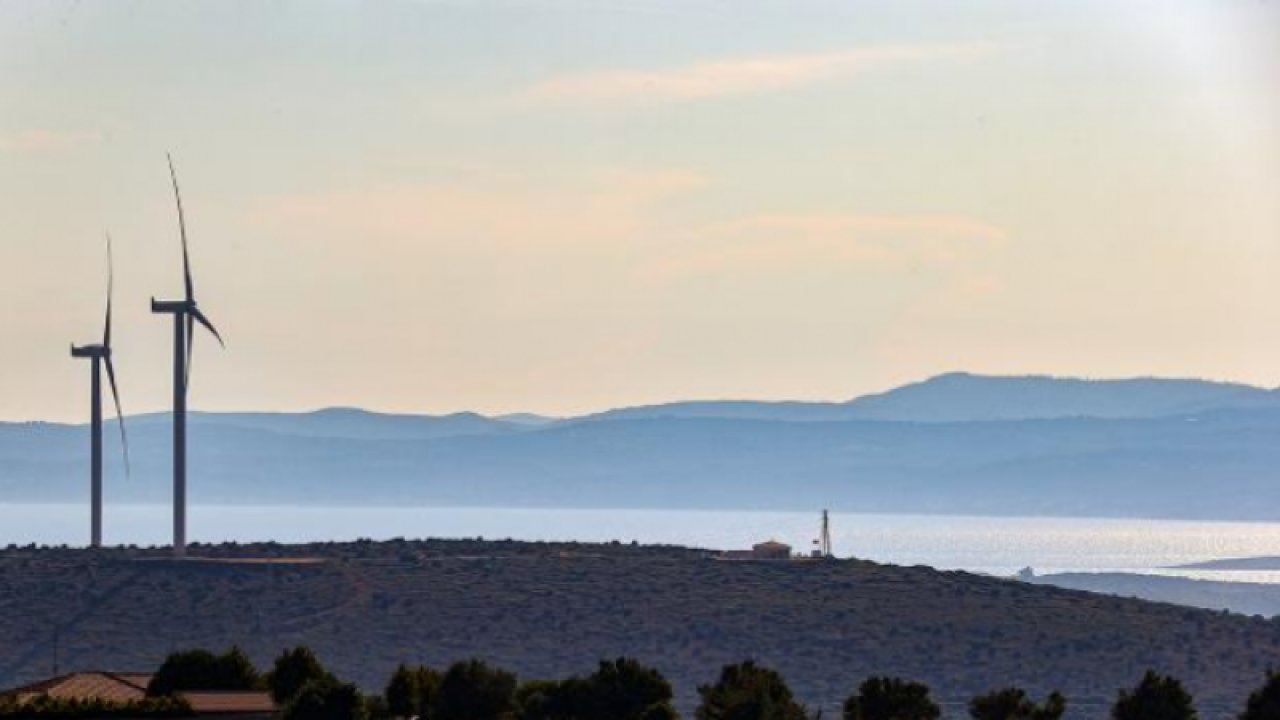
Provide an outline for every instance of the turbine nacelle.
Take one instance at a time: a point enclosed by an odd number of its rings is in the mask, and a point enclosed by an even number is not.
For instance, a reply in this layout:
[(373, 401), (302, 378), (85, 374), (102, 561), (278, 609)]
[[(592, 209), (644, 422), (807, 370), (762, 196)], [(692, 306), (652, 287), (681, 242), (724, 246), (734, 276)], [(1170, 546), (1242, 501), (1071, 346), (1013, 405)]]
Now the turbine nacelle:
[(108, 358), (111, 354), (111, 348), (101, 345), (91, 345), (79, 346), (71, 345), (71, 356), (79, 358)]
[(151, 298), (151, 309), (153, 313), (164, 314), (170, 314), (189, 313), (196, 310), (196, 302), (193, 300), (158, 300)]

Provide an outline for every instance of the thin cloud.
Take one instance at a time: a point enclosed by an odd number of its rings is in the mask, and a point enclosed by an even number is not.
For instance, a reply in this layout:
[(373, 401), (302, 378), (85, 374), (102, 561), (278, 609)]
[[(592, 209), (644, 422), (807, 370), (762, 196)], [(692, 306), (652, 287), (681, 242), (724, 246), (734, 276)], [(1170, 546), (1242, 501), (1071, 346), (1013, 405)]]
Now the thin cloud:
[(989, 53), (996, 47), (986, 43), (972, 44), (899, 45), (862, 48), (829, 53), (765, 56), (698, 63), (668, 70), (632, 70), (589, 72), (553, 77), (524, 90), (518, 98), (534, 104), (647, 102), (677, 101), (766, 92), (853, 76), (870, 69), (897, 64), (972, 57)]
[(579, 176), (552, 178), (490, 178), (468, 183), (381, 186), (348, 191), (275, 197), (257, 204), (253, 219), (274, 232), (296, 233), (311, 245), (316, 237), (332, 237), (337, 251), (359, 251), (367, 247), (353, 247), (337, 238), (360, 237), (391, 252), (435, 252), (434, 243), (467, 245), (484, 254), (499, 250), (509, 253), (523, 249), (540, 254), (552, 249), (582, 251), (586, 248), (602, 249), (636, 240), (651, 230), (650, 212), (671, 198), (683, 196), (707, 186), (711, 180), (697, 171), (682, 168), (636, 169), (620, 168)]
[(56, 131), (44, 129), (31, 129), (0, 136), (0, 152), (19, 154), (55, 153), (72, 151), (86, 146), (98, 144), (102, 138), (101, 133), (94, 131)]
[(655, 279), (671, 279), (715, 273), (772, 272), (803, 267), (855, 266), (900, 269), (908, 267), (953, 265), (1003, 246), (1008, 234), (1002, 228), (979, 220), (960, 217), (892, 216), (845, 214), (761, 215), (707, 226), (694, 233), (682, 249), (647, 267), (647, 275)]

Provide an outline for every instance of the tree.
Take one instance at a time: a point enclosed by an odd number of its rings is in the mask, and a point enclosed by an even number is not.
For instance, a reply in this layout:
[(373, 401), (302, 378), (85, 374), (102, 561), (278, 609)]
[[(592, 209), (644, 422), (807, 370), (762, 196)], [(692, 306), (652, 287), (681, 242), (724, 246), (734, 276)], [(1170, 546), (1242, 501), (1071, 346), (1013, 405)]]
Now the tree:
[(1280, 717), (1280, 672), (1268, 671), (1264, 685), (1249, 695), (1244, 712), (1239, 716), (1239, 720), (1273, 720)]
[(940, 715), (940, 707), (930, 699), (928, 687), (922, 683), (889, 677), (869, 677), (860, 685), (857, 692), (846, 699), (843, 708), (844, 720), (936, 720)]
[(229, 689), (252, 689), (261, 687), (262, 678), (259, 672), (251, 660), (243, 650), (237, 646), (232, 646), (225, 654), (220, 657), (218, 662), (220, 683)]
[(679, 720), (679, 716), (672, 704), (667, 703), (653, 705), (646, 709), (640, 720)]
[(435, 705), (435, 720), (498, 720), (515, 709), (516, 676), (508, 671), (492, 667), (478, 658), (455, 663), (449, 667), (442, 677)]
[(596, 671), (586, 677), (572, 677), (559, 681), (530, 680), (519, 687), (516, 698), (522, 720), (655, 720), (675, 716), (675, 710), (671, 707), (672, 689), (669, 682), (656, 670), (628, 657), (600, 662)]
[(1021, 688), (1004, 688), (974, 697), (969, 703), (968, 709), (971, 717), (975, 720), (1059, 720), (1066, 710), (1066, 700), (1059, 692), (1052, 692), (1042, 704), (1036, 704)]
[(146, 693), (152, 696), (164, 696), (187, 690), (249, 690), (260, 686), (261, 678), (249, 658), (237, 647), (232, 647), (228, 652), (220, 656), (203, 649), (196, 649), (177, 652), (168, 656), (151, 680)]
[(441, 678), (438, 672), (426, 666), (410, 667), (401, 663), (393, 673), (384, 693), (388, 711), (392, 716), (429, 718), (434, 716), (433, 705), (438, 694)]
[(673, 694), (671, 684), (655, 669), (644, 665), (634, 659), (621, 657), (610, 661), (601, 661), (596, 671), (585, 679), (586, 705), (583, 720), (638, 720), (659, 705), (670, 705)]
[(311, 680), (302, 686), (284, 706), (281, 720), (366, 720), (367, 714), (364, 698), (354, 684), (340, 682), (331, 676)]
[(334, 679), (332, 675), (321, 665), (312, 650), (304, 646), (299, 646), (285, 651), (276, 658), (272, 670), (267, 673), (265, 683), (276, 703), (284, 705), (307, 683), (314, 680)]
[(564, 718), (578, 718), (583, 712), (586, 697), (585, 684), (580, 678), (572, 677), (564, 680), (532, 680), (521, 684), (516, 692), (515, 702), (519, 709), (519, 719), (524, 720), (560, 720)]
[(1111, 720), (1196, 720), (1197, 716), (1192, 697), (1177, 679), (1148, 670), (1136, 688), (1121, 690), (1111, 712)]
[(697, 687), (701, 701), (695, 712), (697, 720), (806, 720), (806, 709), (796, 701), (784, 679), (774, 670), (758, 666), (752, 660), (738, 664), (725, 666), (716, 684)]

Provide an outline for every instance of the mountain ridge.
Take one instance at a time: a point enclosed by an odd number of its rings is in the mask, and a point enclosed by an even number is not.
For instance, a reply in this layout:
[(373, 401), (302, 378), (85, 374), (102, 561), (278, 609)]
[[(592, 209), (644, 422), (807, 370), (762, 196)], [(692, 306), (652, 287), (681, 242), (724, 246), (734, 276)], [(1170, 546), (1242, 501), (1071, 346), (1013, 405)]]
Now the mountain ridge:
[[(300, 424), (362, 419), (378, 422), (456, 424), (473, 423), (476, 428), (516, 430), (587, 421), (657, 417), (708, 417), (816, 422), (854, 420), (898, 420), (912, 422), (946, 422), (1049, 419), (1085, 417), (1110, 418), (1153, 417), (1236, 407), (1280, 407), (1280, 390), (1231, 381), (1145, 376), (1122, 378), (1086, 378), (1040, 374), (994, 375), (953, 370), (883, 391), (861, 395), (844, 401), (763, 400), (742, 399), (698, 399), (625, 406), (577, 415), (553, 416), (530, 412), (511, 412), (488, 415), (467, 410), (444, 413), (388, 412), (353, 406), (329, 406), (303, 411), (190, 411), (190, 417), (227, 424), (243, 423), (251, 426), (283, 424), (286, 417)], [(162, 422), (170, 413), (161, 411), (126, 415), (128, 422)], [(77, 427), (85, 424), (31, 420), (0, 422), (0, 426), (27, 423), (44, 423)], [(996, 411), (990, 407), (993, 397), (1001, 398), (1006, 406)], [(436, 435), (441, 433), (423, 431), (406, 433), (410, 436)], [(1128, 397), (1103, 397), (1107, 393), (1129, 393)]]
[(867, 420), (896, 420), (930, 422), (1049, 419), (1067, 417), (1150, 417), (1258, 402), (1280, 404), (1280, 397), (1268, 389), (1241, 383), (1197, 379), (1145, 377), (1106, 379), (1090, 379), (1041, 375), (999, 376), (957, 371), (936, 375), (924, 380), (838, 402), (723, 400), (698, 400), (619, 408), (592, 414), (580, 419), (607, 419), (651, 417), (755, 417), (796, 421)]
[[(189, 419), (192, 503), (286, 505), (298, 504), (749, 509), (810, 509), (822, 507), (851, 512), (1171, 518), (1280, 521), (1280, 484), (1273, 481), (1280, 462), (1280, 394), (1259, 388), (1197, 381), (1122, 381), (1105, 389), (1136, 388), (1128, 405), (1111, 400), (1091, 406), (1116, 414), (1125, 406), (1132, 416), (1003, 419), (1011, 410), (1080, 409), (1099, 386), (1033, 378), (1029, 387), (1056, 389), (1022, 403), (983, 403), (991, 378), (949, 375), (911, 386), (915, 400), (895, 405), (890, 419), (834, 416), (824, 421), (796, 420), (795, 405), (780, 415), (761, 414), (749, 403), (721, 416), (703, 406), (684, 416), (652, 411), (522, 423), (463, 413), (440, 416), (384, 415), (346, 407), (303, 413), (193, 413)], [(83, 502), (88, 446), (85, 425), (0, 424), (0, 499), (6, 502)], [(134, 474), (125, 482), (119, 449), (109, 442), (106, 454), (107, 502), (164, 502), (169, 500), (170, 436), (164, 413), (129, 420)], [(1029, 385), (996, 380), (1000, 393)], [(921, 389), (942, 398), (931, 405), (918, 400)], [(1071, 401), (1052, 403), (1064, 386)], [(1153, 411), (1191, 407), (1171, 414), (1149, 416)], [(955, 411), (966, 403), (977, 408), (965, 415)]]

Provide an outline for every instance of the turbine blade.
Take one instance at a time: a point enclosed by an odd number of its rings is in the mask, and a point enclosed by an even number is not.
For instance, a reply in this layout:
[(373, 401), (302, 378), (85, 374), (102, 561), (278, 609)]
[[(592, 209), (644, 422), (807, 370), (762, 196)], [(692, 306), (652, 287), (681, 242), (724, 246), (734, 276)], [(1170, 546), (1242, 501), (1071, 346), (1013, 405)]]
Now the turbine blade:
[(184, 282), (187, 302), (193, 300), (194, 294), (192, 277), (190, 267), (183, 208), (175, 169), (170, 155), (166, 153), (178, 211), (179, 222), (183, 256)]
[(186, 315), (185, 340), (187, 353), (184, 368), (184, 393), (189, 387), (190, 371), (192, 363), (194, 338), (194, 321), (192, 311), (188, 311)]
[(188, 316), (189, 318), (193, 317), (212, 334), (217, 339), (221, 346), (225, 349), (225, 343), (216, 329), (204, 314), (198, 308), (193, 308)]
[(106, 236), (107, 244), (108, 274), (108, 281), (106, 311), (104, 326), (103, 346), (109, 349), (111, 347), (112, 313), (113, 281), (113, 266), (111, 238), (108, 232)]
[(131, 476), (131, 466), (127, 438), (119, 394), (112, 360), (110, 354), (107, 354), (104, 359), (110, 387), (116, 410), (120, 433), (127, 477)]

